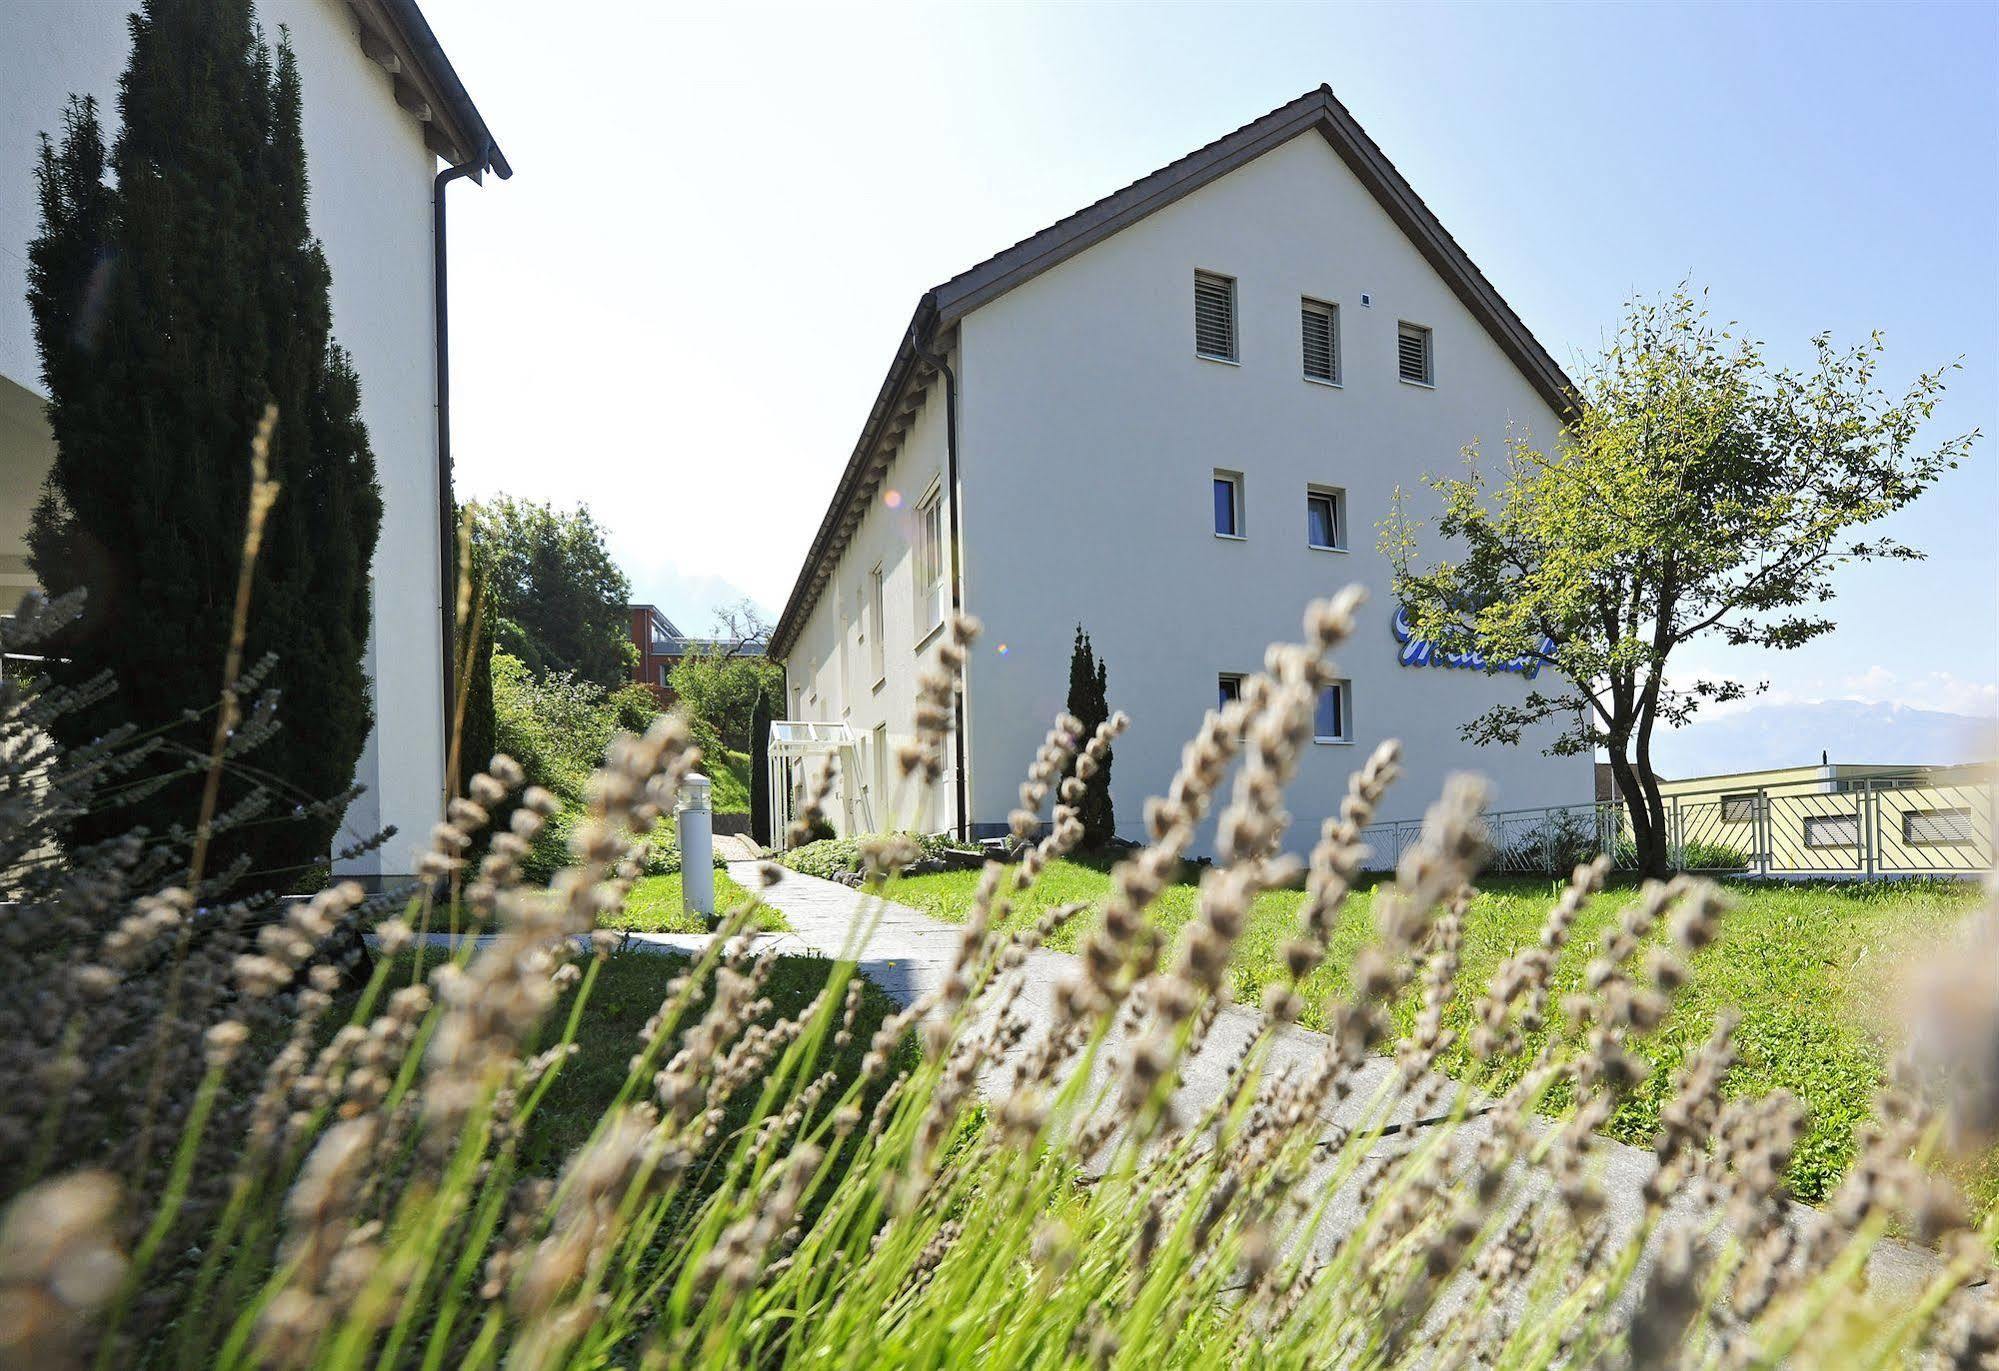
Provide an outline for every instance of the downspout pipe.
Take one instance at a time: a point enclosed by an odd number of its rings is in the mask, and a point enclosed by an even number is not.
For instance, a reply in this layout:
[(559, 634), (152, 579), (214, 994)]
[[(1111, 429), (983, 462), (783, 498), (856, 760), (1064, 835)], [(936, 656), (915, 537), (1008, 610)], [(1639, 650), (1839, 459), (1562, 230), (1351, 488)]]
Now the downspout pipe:
[[(934, 312), (921, 330), (913, 324), (910, 336), (912, 348), (921, 359), (938, 370), (945, 382), (947, 483), (950, 491), (950, 578), (951, 608), (954, 616), (963, 612), (958, 432), (957, 427), (958, 400), (956, 375), (944, 350), (933, 352), (926, 349), (926, 334), (934, 330), (936, 316)], [(964, 696), (963, 681), (954, 696), (954, 779), (957, 841), (963, 843), (969, 840), (969, 827)]]
[[(476, 158), (437, 173), (433, 185), (433, 251), (436, 448), (438, 495), (443, 739), (448, 760), (456, 710), (455, 637), (456, 516), (451, 451), (448, 316), (446, 187), (453, 181), (478, 175), (490, 164), (491, 149)], [(447, 797), (454, 792), (459, 778), (449, 775), (444, 778)]]

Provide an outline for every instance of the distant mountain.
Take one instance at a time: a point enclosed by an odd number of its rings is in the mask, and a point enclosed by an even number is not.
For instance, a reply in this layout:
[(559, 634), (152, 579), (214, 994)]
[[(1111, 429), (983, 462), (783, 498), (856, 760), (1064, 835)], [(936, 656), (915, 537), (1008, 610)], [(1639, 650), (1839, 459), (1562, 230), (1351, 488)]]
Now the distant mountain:
[(1832, 763), (1908, 765), (1987, 761), (1999, 756), (1999, 725), (1989, 718), (1850, 700), (1763, 704), (1696, 722), (1653, 741), (1654, 769), (1665, 778), (1696, 777), (1770, 768), (1816, 764), (1824, 752)]

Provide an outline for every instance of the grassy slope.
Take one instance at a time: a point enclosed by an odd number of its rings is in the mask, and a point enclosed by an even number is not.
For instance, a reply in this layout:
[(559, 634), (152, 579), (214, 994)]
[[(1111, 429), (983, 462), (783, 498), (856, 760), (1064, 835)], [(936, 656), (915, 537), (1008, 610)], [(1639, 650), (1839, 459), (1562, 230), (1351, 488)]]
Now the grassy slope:
[[(1740, 1008), (1739, 1062), (1725, 1084), (1729, 1093), (1763, 1093), (1783, 1086), (1807, 1104), (1812, 1120), (1789, 1177), (1799, 1198), (1821, 1200), (1850, 1161), (1853, 1124), (1867, 1116), (1895, 1035), (1894, 983), (1910, 952), (1945, 935), (1978, 901), (1969, 883), (1766, 887), (1736, 882), (1721, 940), (1701, 953), (1665, 1027), (1641, 1048), (1657, 1069), (1612, 1118), (1610, 1133), (1632, 1143), (1649, 1144), (1681, 1059), (1709, 1036), (1716, 1013), (1729, 1004)], [(1467, 915), (1460, 984), (1481, 991), (1503, 956), (1536, 938), (1552, 898), (1552, 881), (1498, 878), (1490, 881)], [(1264, 983), (1282, 974), (1281, 947), (1293, 931), (1300, 894), (1281, 890), (1259, 898), (1233, 967), (1236, 997), (1253, 1006)], [(1320, 1027), (1328, 998), (1343, 991), (1352, 954), (1372, 935), (1372, 891), (1357, 892), (1342, 912), (1331, 956), (1308, 985), (1306, 1026)], [(1557, 994), (1575, 990), (1602, 931), (1632, 896), (1629, 887), (1605, 892), (1579, 920), (1557, 969)], [(1011, 916), (1014, 923), (1054, 904), (1099, 898), (1108, 886), (1104, 872), (1090, 866), (1058, 862)], [(903, 879), (890, 897), (947, 919), (960, 918), (977, 882), (975, 872), (948, 872)], [(1153, 913), (1162, 927), (1177, 931), (1195, 912), (1195, 886), (1187, 882), (1169, 887)], [(1981, 1210), (1999, 1200), (1999, 1156), (1987, 1156), (1966, 1177)], [(1093, 915), (1088, 910), (1050, 940), (1056, 948), (1072, 949)], [(1461, 994), (1447, 1021), (1462, 1033), (1469, 1019), (1469, 1005)], [(1414, 1018), (1414, 997), (1400, 1007), (1405, 1026)], [(1468, 1066), (1461, 1049), (1448, 1058), (1454, 1071)]]
[(711, 804), (713, 812), (727, 814), (747, 814), (750, 810), (750, 759), (747, 753), (718, 748), (715, 753), (704, 758), (702, 770), (712, 781)]
[[(710, 930), (705, 921), (684, 911), (682, 903), (682, 875), (674, 874), (641, 878), (633, 887), (622, 910), (601, 920), (605, 927), (651, 932), (704, 933)], [(716, 904), (718, 913), (753, 897), (719, 868), (714, 873)], [(759, 902), (750, 926), (767, 931), (781, 931), (788, 927), (778, 911)]]

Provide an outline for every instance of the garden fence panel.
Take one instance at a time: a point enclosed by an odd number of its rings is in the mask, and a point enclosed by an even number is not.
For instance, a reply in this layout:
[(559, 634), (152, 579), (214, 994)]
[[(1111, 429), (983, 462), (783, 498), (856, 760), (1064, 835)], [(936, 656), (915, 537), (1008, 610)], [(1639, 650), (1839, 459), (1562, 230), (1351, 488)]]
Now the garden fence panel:
[[(1807, 878), (1880, 878), (1910, 876), (1974, 876), (1993, 870), (1995, 817), (1999, 815), (1999, 780), (1935, 783), (1917, 779), (1846, 778), (1776, 787), (1730, 788), (1666, 796), (1668, 860), (1675, 870), (1701, 874)], [(1636, 867), (1635, 846), (1622, 802), (1600, 803), (1493, 812), (1486, 816), (1491, 851), (1485, 868), (1492, 873), (1563, 875), (1600, 852), (1619, 870)], [(1380, 822), (1363, 829), (1370, 869), (1391, 870), (1421, 835), (1419, 821)]]

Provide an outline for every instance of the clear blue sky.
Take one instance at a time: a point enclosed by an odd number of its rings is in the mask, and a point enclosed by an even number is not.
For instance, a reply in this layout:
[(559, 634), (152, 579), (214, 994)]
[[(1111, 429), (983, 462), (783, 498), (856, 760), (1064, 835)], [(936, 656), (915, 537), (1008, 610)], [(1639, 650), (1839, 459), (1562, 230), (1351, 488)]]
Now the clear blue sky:
[[(1566, 363), (1595, 346), (1627, 296), (1694, 279), (1781, 360), (1802, 360), (1811, 333), (1887, 334), (1890, 380), (1963, 356), (1934, 433), (1999, 426), (1999, 6), (1046, 6), (863, 9), (427, 0), (424, 8), (519, 173), (512, 182), (453, 192), (455, 446), (466, 487), (588, 504), (608, 526), (637, 591), (695, 630), (715, 601), (746, 592), (773, 613), (782, 602), (915, 300), (927, 286), (1323, 81), (1331, 85), (1551, 351)], [(1991, 714), (1999, 697), (1999, 470), (1989, 435), (1970, 461), (1887, 530), (1932, 552), (1930, 562), (1854, 569), (1842, 575), (1836, 636), (1790, 655), (1705, 650), (1686, 665), (1771, 682), (1778, 698), (1864, 698)]]

